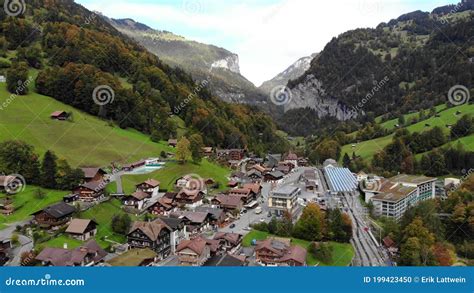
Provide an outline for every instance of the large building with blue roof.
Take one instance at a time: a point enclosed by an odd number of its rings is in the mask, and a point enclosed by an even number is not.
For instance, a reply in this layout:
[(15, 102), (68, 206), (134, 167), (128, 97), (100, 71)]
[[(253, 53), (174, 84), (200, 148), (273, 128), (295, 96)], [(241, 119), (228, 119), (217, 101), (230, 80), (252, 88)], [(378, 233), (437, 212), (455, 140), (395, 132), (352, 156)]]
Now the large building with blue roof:
[(353, 192), (357, 190), (358, 184), (357, 180), (353, 173), (347, 168), (336, 167), (331, 165), (329, 165), (323, 168), (325, 177), (329, 187), (331, 193), (349, 192)]

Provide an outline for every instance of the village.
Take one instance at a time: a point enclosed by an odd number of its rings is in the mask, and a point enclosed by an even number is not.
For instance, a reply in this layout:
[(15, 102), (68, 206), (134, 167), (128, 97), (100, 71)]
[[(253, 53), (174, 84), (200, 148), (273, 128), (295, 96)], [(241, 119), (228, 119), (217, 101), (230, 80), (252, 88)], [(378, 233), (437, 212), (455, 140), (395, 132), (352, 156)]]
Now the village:
[[(446, 190), (460, 182), (453, 179), (439, 180), (430, 177), (401, 175), (387, 179), (372, 174), (354, 173), (349, 169), (340, 167), (336, 161), (329, 159), (321, 166), (309, 166), (307, 159), (290, 152), (286, 154), (269, 154), (263, 159), (241, 149), (219, 149), (204, 146), (202, 153), (205, 158), (214, 160), (232, 170), (225, 187), (219, 186), (213, 178), (202, 178), (197, 174), (187, 174), (174, 180), (172, 190), (164, 189), (158, 178), (150, 178), (135, 184), (131, 193), (124, 192), (122, 178), (138, 174), (145, 176), (158, 169), (165, 168), (173, 156), (148, 158), (119, 166), (114, 164), (111, 168), (84, 167), (82, 183), (60, 201), (33, 212), (27, 219), (0, 230), (0, 262), (7, 266), (251, 266), (310, 266), (325, 265), (313, 257), (316, 244), (288, 237), (279, 237), (259, 227), (270, 227), (272, 221), (297, 223), (307, 207), (314, 206), (323, 211), (339, 210), (350, 219), (348, 244), (333, 243), (342, 249), (330, 248), (337, 254), (331, 258), (345, 260), (335, 265), (377, 266), (394, 265), (398, 249), (390, 237), (380, 238), (376, 226), (368, 215), (367, 203), (373, 204), (373, 213), (398, 220), (410, 206), (420, 201), (446, 196)], [(18, 184), (14, 176), (0, 176), (0, 188), (5, 195), (0, 205), (0, 211), (6, 218), (16, 213), (8, 192), (9, 185)], [(114, 205), (122, 214), (107, 214), (100, 208)], [(175, 148), (179, 140), (169, 139), (169, 146)], [(112, 226), (113, 233), (101, 226)], [(63, 115), (57, 111), (57, 120)]]

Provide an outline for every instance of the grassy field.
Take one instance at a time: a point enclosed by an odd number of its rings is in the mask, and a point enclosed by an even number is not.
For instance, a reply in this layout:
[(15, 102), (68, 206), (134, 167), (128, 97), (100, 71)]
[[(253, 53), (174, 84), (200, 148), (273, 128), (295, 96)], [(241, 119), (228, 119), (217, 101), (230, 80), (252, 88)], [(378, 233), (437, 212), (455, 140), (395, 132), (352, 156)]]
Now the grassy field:
[[(323, 266), (348, 266), (351, 262), (354, 256), (354, 250), (350, 244), (333, 242), (328, 242), (332, 250), (332, 261), (329, 263), (324, 263), (315, 258), (314, 256), (308, 253), (306, 261), (308, 266), (312, 266), (316, 265)], [(250, 247), (252, 240), (263, 240), (272, 235), (266, 232), (255, 230), (254, 229), (243, 238), (242, 245), (245, 247)], [(302, 247), (308, 249), (311, 242), (299, 239), (293, 238), (290, 241), (294, 244)]]
[[(422, 132), (427, 131), (437, 126), (441, 127), (448, 136), (449, 132), (447, 125), (454, 125), (464, 114), (474, 114), (474, 105), (466, 105), (468, 104), (447, 109), (441, 105), (436, 108), (439, 112), (439, 117), (433, 117), (409, 126), (405, 128), (412, 133), (415, 132)], [(374, 155), (392, 142), (393, 134), (392, 135), (361, 142), (354, 145), (349, 144), (342, 147), (341, 154), (347, 153), (350, 157), (353, 152), (367, 161), (371, 161)], [(458, 140), (461, 141), (467, 150), (474, 151), (474, 144), (472, 136)], [(388, 129), (399, 122), (396, 120), (391, 120), (381, 124)], [(417, 117), (418, 113), (409, 114)], [(457, 115), (458, 110), (462, 114)]]
[[(87, 219), (93, 219), (98, 223), (96, 239), (99, 244), (103, 247), (107, 247), (111, 243), (102, 238), (106, 238), (112, 241), (121, 243), (125, 243), (126, 237), (122, 235), (117, 234), (112, 231), (111, 224), (112, 219), (114, 215), (118, 214), (122, 214), (126, 213), (121, 209), (121, 203), (118, 199), (115, 199), (102, 203), (78, 215), (78, 218)], [(137, 218), (131, 215), (133, 221), (137, 219)]]
[(74, 239), (64, 234), (60, 236), (52, 239), (46, 242), (41, 243), (37, 245), (35, 245), (35, 249), (39, 251), (47, 247), (56, 248), (64, 248), (64, 244), (67, 244), (67, 248), (69, 249), (73, 249), (78, 247), (82, 245), (84, 243), (83, 242), (76, 239)]
[[(43, 199), (38, 199), (35, 197), (36, 191), (39, 188), (32, 186), (28, 186), (23, 192), (16, 194), (11, 197), (15, 210), (13, 214), (8, 216), (0, 215), (0, 228), (2, 228), (2, 225), (25, 220), (29, 218), (31, 214), (46, 207), (47, 206), (62, 200), (63, 196), (69, 193), (65, 191), (56, 191), (52, 190), (42, 189), (46, 195)], [(4, 198), (6, 194), (0, 194), (0, 198)]]
[[(6, 89), (6, 84), (2, 83), (0, 87), (0, 104), (3, 108), (0, 112), (0, 141), (16, 139), (22, 140), (34, 146), (36, 151), (42, 155), (47, 150), (53, 150), (59, 157), (67, 159), (73, 166), (104, 166), (113, 161), (124, 161), (129, 162), (148, 157), (158, 157), (161, 151), (174, 151), (164, 143), (153, 143), (149, 137), (134, 130), (124, 130), (117, 127), (113, 127), (107, 122), (82, 112), (48, 97), (30, 91), (29, 95), (12, 98)], [(63, 122), (51, 120), (49, 115), (56, 110), (62, 110), (73, 113), (74, 122)]]
[[(227, 177), (229, 176), (230, 170), (221, 166), (212, 163), (204, 159), (199, 165), (189, 162), (183, 165), (175, 162), (167, 162), (164, 168), (149, 174), (139, 175), (127, 175), (122, 177), (123, 188), (125, 193), (130, 193), (135, 191), (135, 185), (149, 179), (155, 179), (161, 182), (160, 189), (173, 190), (174, 185), (176, 180), (181, 177), (188, 174), (195, 174), (203, 179), (212, 178), (221, 185), (217, 191), (221, 191), (225, 189), (228, 181)], [(116, 192), (116, 185), (112, 183), (108, 189), (111, 192)]]

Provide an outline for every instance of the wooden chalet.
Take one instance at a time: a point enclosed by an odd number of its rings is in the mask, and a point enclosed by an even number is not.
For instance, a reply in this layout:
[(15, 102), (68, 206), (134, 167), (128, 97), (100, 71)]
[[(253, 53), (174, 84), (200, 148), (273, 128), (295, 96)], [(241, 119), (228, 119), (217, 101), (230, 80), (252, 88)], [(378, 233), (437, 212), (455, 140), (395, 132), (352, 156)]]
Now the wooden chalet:
[(96, 181), (90, 181), (92, 182), (87, 182), (82, 184), (75, 189), (74, 193), (79, 195), (79, 200), (90, 202), (100, 200), (104, 197), (104, 190), (107, 184), (103, 181), (100, 182)]
[(64, 248), (52, 248), (48, 247), (42, 250), (35, 258), (36, 260), (41, 262), (43, 266), (57, 266), (61, 267), (72, 266), (92, 266), (97, 264), (103, 261), (105, 257), (108, 253), (104, 250), (97, 244), (95, 240), (89, 240), (88, 242), (81, 246), (71, 250)]
[(65, 224), (71, 220), (72, 214), (77, 210), (73, 207), (63, 202), (59, 202), (61, 203), (54, 204), (32, 214), (34, 217), (34, 221), (40, 225), (49, 228)]
[(107, 174), (103, 169), (99, 168), (83, 167), (85, 168), (81, 168), (84, 174), (84, 179), (83, 177), (84, 182), (100, 182), (104, 180), (104, 176)]
[(81, 241), (86, 241), (93, 237), (97, 234), (97, 227), (98, 223), (93, 220), (87, 219), (73, 219), (66, 230), (65, 233), (69, 234), (72, 237)]
[(306, 266), (306, 259), (307, 251), (303, 248), (296, 245), (292, 245), (289, 239), (270, 238), (262, 241), (258, 241), (255, 249), (256, 261), (266, 266)]
[(173, 192), (170, 192), (166, 193), (153, 204), (149, 207), (148, 206), (148, 210), (151, 214), (158, 215), (166, 215), (168, 214), (176, 208), (177, 204), (175, 200), (176, 197), (178, 193)]
[(241, 210), (243, 206), (243, 202), (241, 198), (239, 197), (227, 195), (220, 194), (211, 200), (212, 204), (217, 206), (224, 210), (225, 211)]
[(135, 221), (132, 226), (129, 233), (127, 235), (127, 242), (131, 248), (148, 248), (156, 252), (160, 259), (164, 259), (170, 255), (171, 251), (171, 229), (160, 221), (147, 222)]
[(177, 139), (169, 139), (168, 142), (168, 146), (173, 147), (173, 148), (177, 147), (178, 141)]
[(142, 211), (145, 205), (146, 200), (152, 197), (151, 196), (151, 195), (143, 191), (140, 190), (135, 192), (128, 196), (123, 197), (122, 201), (124, 205), (124, 206), (135, 209), (135, 210)]
[(184, 188), (177, 194), (176, 199), (177, 204), (183, 205), (189, 208), (194, 208), (198, 206), (202, 205), (202, 201), (204, 196), (204, 192), (200, 190), (190, 190), (186, 188)]
[(68, 119), (69, 118), (69, 114), (65, 111), (56, 111), (52, 113), (51, 112), (50, 117), (51, 119), (56, 120), (63, 121)]
[(150, 196), (154, 196), (158, 195), (160, 186), (160, 182), (154, 179), (147, 179), (147, 180), (143, 182), (136, 185), (136, 190), (144, 192), (150, 195)]
[(208, 244), (206, 240), (200, 237), (196, 238), (182, 241), (178, 246), (176, 250), (177, 255), (181, 265), (184, 266), (202, 266), (211, 256), (211, 248)]

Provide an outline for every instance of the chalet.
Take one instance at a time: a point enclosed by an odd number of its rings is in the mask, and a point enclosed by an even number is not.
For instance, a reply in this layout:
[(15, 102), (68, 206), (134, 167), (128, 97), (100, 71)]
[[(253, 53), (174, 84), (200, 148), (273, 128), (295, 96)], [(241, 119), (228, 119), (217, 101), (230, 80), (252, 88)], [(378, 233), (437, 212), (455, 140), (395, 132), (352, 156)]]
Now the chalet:
[(290, 240), (284, 239), (268, 238), (262, 241), (258, 241), (255, 250), (256, 257), (256, 261), (266, 266), (306, 266), (306, 259), (307, 251), (302, 247), (290, 244)]
[(173, 192), (169, 192), (164, 194), (161, 198), (159, 198), (157, 202), (153, 203), (152, 205), (148, 207), (148, 211), (152, 214), (157, 215), (166, 215), (168, 214), (176, 208), (177, 204), (175, 200), (176, 197), (178, 193)]
[(248, 184), (244, 184), (243, 187), (245, 189), (249, 189), (255, 194), (256, 198), (260, 197), (262, 190), (263, 187), (260, 184), (256, 183), (246, 183)]
[(290, 173), (292, 169), (292, 167), (285, 164), (279, 164), (275, 169), (275, 170), (280, 172), (286, 175)]
[(211, 249), (206, 240), (200, 237), (194, 239), (182, 241), (178, 246), (176, 251), (178, 256), (179, 261), (182, 266), (201, 266), (210, 258), (211, 254)]
[(147, 267), (152, 266), (159, 261), (157, 253), (150, 249), (147, 248), (143, 249), (131, 249), (122, 254), (111, 259), (106, 263), (113, 267)]
[(246, 173), (246, 177), (250, 179), (250, 181), (255, 182), (260, 182), (262, 181), (264, 177), (262, 173), (254, 169), (251, 170)]
[(13, 203), (13, 201), (8, 197), (7, 197), (3, 199), (0, 199), (0, 213), (1, 215), (5, 215), (7, 216), (13, 214), (13, 213), (15, 210)]
[(127, 171), (133, 171), (134, 169), (142, 167), (146, 165), (146, 160), (142, 159), (142, 160), (132, 163), (123, 165), (122, 168), (122, 170)]
[(2, 266), (7, 262), (8, 262), (10, 258), (9, 256), (11, 252), (12, 247), (11, 240), (9, 239), (0, 239), (0, 266)]
[(240, 256), (229, 254), (225, 253), (227, 254), (212, 256), (204, 265), (204, 266), (213, 267), (238, 267), (247, 265), (246, 256)]
[(63, 111), (54, 111), (56, 112), (51, 113), (50, 118), (54, 120), (58, 120), (63, 121), (68, 119), (69, 118), (69, 114), (67, 112)]
[(198, 206), (202, 205), (204, 194), (202, 191), (198, 190), (191, 190), (184, 188), (177, 194), (176, 199), (177, 204), (183, 205), (187, 208), (195, 208)]
[(171, 229), (160, 221), (147, 222), (137, 221), (133, 223), (133, 224), (127, 236), (127, 242), (131, 248), (148, 248), (156, 252), (160, 259), (164, 259), (170, 255), (171, 251), (171, 240), (170, 242)]
[(148, 179), (148, 180), (136, 185), (136, 190), (144, 192), (151, 196), (157, 196), (159, 192), (160, 182), (156, 180), (152, 179)]
[(239, 197), (232, 196), (228, 195), (218, 195), (211, 201), (213, 205), (217, 205), (225, 211), (241, 210), (243, 206), (243, 202), (241, 198)]
[(93, 239), (83, 245), (75, 249), (71, 250), (64, 248), (50, 248), (48, 247), (42, 250), (35, 258), (36, 260), (41, 262), (43, 266), (58, 266), (62, 267), (69, 266), (91, 266), (102, 262), (104, 258), (107, 254), (107, 252), (101, 248)]
[(251, 189), (247, 188), (239, 188), (235, 189), (232, 189), (228, 191), (228, 195), (231, 196), (240, 197), (244, 204), (247, 204), (255, 200), (256, 200), (257, 196), (255, 192)]
[(229, 181), (227, 185), (228, 187), (233, 188), (238, 187), (239, 183), (235, 181)]
[(79, 194), (75, 193), (73, 193), (68, 195), (67, 195), (63, 197), (63, 201), (66, 203), (72, 203), (79, 200)]
[(218, 240), (220, 243), (220, 247), (225, 251), (230, 251), (240, 245), (242, 241), (242, 235), (234, 233), (229, 233), (219, 232), (214, 236), (214, 240)]
[(59, 202), (61, 203), (54, 204), (32, 214), (34, 217), (34, 221), (40, 225), (48, 228), (58, 226), (65, 224), (71, 220), (72, 214), (77, 210), (73, 207), (63, 202)]
[(280, 154), (268, 154), (265, 161), (265, 164), (264, 164), (266, 168), (271, 169), (275, 168), (281, 160), (282, 159), (282, 155)]
[(82, 241), (86, 241), (93, 237), (97, 234), (97, 225), (98, 225), (94, 220), (84, 219), (73, 219), (66, 230), (65, 233), (69, 234), (74, 238)]
[(254, 165), (249, 168), (248, 167), (248, 171), (252, 171), (253, 170), (259, 172), (261, 174), (262, 174), (268, 171), (269, 170), (259, 164), (256, 164)]
[(86, 167), (88, 168), (81, 168), (84, 174), (84, 179), (83, 177), (84, 182), (100, 182), (104, 180), (104, 176), (107, 174), (103, 169), (99, 168), (92, 168)]
[(173, 147), (173, 148), (177, 147), (178, 141), (177, 139), (169, 139), (168, 142), (168, 146)]
[(243, 149), (222, 149), (220, 150), (216, 150), (216, 153), (218, 160), (227, 161), (232, 161), (230, 160), (236, 161), (240, 161), (244, 159), (245, 157), (246, 151)]
[(107, 184), (103, 181), (100, 182), (96, 181), (90, 181), (92, 182), (87, 182), (83, 184), (82, 184), (74, 190), (74, 193), (78, 194), (80, 200), (89, 202), (96, 201), (100, 200), (104, 198), (104, 190)]
[(284, 175), (286, 175), (279, 171), (275, 171), (265, 174), (264, 177), (265, 181), (270, 182), (275, 182), (280, 180), (283, 179)]
[(122, 201), (124, 206), (133, 209), (137, 211), (142, 211), (144, 208), (147, 199), (150, 199), (151, 197), (149, 194), (142, 191), (137, 191), (128, 196), (123, 197)]
[(298, 167), (298, 156), (290, 151), (286, 156), (284, 160), (284, 163), (286, 164), (290, 164), (294, 167), (291, 169)]
[(205, 212), (211, 214), (211, 222), (210, 222), (212, 226), (219, 226), (223, 224), (226, 218), (224, 210), (219, 208), (215, 208), (207, 206), (200, 206), (195, 209), (196, 212)]
[(186, 225), (184, 220), (180, 218), (168, 217), (159, 217), (155, 220), (159, 222), (160, 222), (167, 226), (171, 231), (170, 237), (171, 253), (174, 254), (176, 253), (176, 249), (180, 242), (189, 237), (187, 230)]
[(212, 220), (212, 214), (211, 214), (207, 212), (197, 212), (185, 211), (187, 212), (182, 212), (175, 214), (180, 216), (178, 217), (183, 220), (189, 231), (195, 233), (200, 233), (210, 228), (210, 227)]
[(213, 154), (213, 148), (211, 147), (203, 147), (202, 150), (203, 155), (206, 157), (211, 157)]

